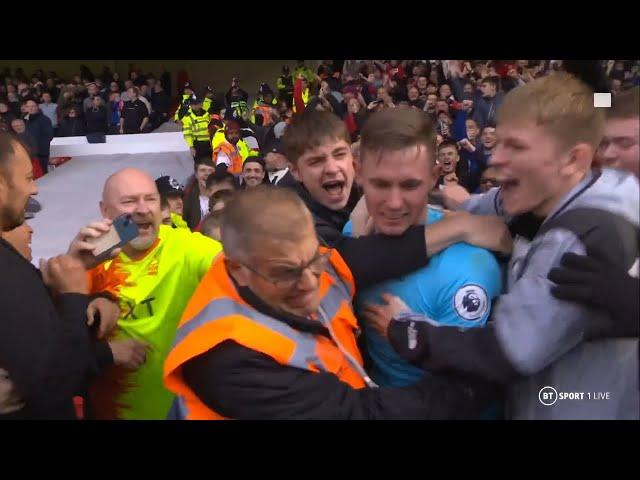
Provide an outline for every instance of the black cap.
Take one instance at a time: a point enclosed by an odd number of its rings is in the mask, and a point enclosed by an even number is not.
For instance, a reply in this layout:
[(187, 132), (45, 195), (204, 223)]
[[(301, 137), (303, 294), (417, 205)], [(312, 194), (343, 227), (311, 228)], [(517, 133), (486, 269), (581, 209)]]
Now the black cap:
[(188, 89), (193, 89), (192, 83), (189, 81), (185, 82), (185, 83), (183, 88), (185, 89), (190, 88)]
[(190, 102), (192, 105), (195, 104), (203, 103), (203, 99), (201, 97), (197, 97), (195, 94), (191, 96)]
[(276, 139), (269, 144), (265, 150), (265, 154), (272, 153), (284, 154), (284, 149), (281, 140), (277, 139)]
[(158, 190), (161, 195), (166, 196), (174, 194), (175, 195), (183, 195), (183, 188), (176, 179), (170, 176), (161, 176), (155, 180), (156, 185)]
[(213, 87), (209, 85), (205, 85), (204, 90), (205, 93), (211, 92), (215, 92), (214, 91)]
[(273, 95), (273, 91), (269, 86), (267, 83), (261, 83), (259, 89), (259, 94), (262, 95), (270, 94)]

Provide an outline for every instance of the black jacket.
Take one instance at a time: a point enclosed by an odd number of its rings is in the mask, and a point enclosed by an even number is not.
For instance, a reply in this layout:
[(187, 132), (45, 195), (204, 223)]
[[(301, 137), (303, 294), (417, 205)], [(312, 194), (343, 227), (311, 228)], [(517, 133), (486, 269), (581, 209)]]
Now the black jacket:
[(298, 182), (290, 171), (287, 171), (285, 175), (280, 178), (279, 179), (275, 185), (279, 187), (287, 187), (297, 189), (298, 187)]
[(151, 103), (152, 110), (158, 114), (163, 117), (169, 112), (171, 99), (165, 91), (160, 91), (162, 92), (154, 93), (152, 98)]
[(161, 84), (164, 91), (170, 96), (171, 96), (172, 88), (171, 76), (170, 72), (165, 71), (161, 75), (159, 80)]
[(78, 294), (61, 294), (55, 303), (43, 282), (37, 269), (4, 240), (0, 238), (0, 300), (2, 307), (0, 326), (0, 367), (7, 371), (17, 391), (27, 405), (19, 411), (0, 418), (75, 419), (72, 397), (84, 392), (91, 376), (98, 374), (104, 365), (112, 362), (111, 353), (106, 342), (94, 343), (90, 337), (86, 314), (89, 297)]
[(16, 135), (29, 147), (31, 156), (35, 157), (37, 153), (37, 145), (36, 141), (32, 135), (26, 130), (22, 133)]
[(27, 131), (34, 137), (37, 145), (37, 152), (33, 152), (39, 157), (49, 157), (50, 143), (53, 137), (53, 128), (50, 119), (41, 113), (38, 113), (33, 115), (29, 115), (25, 119)]
[(82, 136), (86, 135), (87, 131), (84, 119), (79, 117), (71, 118), (67, 116), (62, 121), (59, 128), (58, 132), (58, 136), (61, 137)]
[(109, 119), (107, 108), (103, 105), (97, 108), (93, 107), (85, 111), (86, 127), (86, 133), (106, 133), (107, 131)]
[(230, 88), (225, 95), (225, 99), (227, 108), (230, 108), (232, 103), (237, 101), (241, 101), (248, 102), (248, 93), (240, 88), (234, 92), (232, 88)]
[[(493, 395), (493, 389), (486, 389), (485, 385), (459, 378), (437, 376), (433, 375), (409, 388), (354, 389), (331, 373), (315, 373), (279, 364), (270, 357), (242, 346), (232, 341), (225, 341), (202, 355), (186, 363), (184, 367), (184, 378), (201, 400), (211, 408), (225, 417), (240, 419), (434, 419), (475, 418)], [(402, 237), (371, 236), (364, 242), (344, 242), (336, 248), (350, 267), (358, 289), (377, 283), (382, 278), (392, 278), (409, 272), (426, 264), (423, 229), (416, 226)], [(329, 336), (320, 322), (274, 311), (245, 287), (238, 290), (243, 299), (257, 310), (298, 330)], [(406, 254), (398, 258), (401, 249)], [(376, 258), (375, 266), (370, 258)]]
[(183, 218), (191, 230), (197, 227), (201, 220), (201, 215), (199, 195), (199, 187), (195, 178), (194, 181), (184, 199), (184, 203)]
[(337, 211), (330, 210), (316, 201), (309, 193), (302, 183), (298, 183), (296, 187), (297, 192), (311, 212), (313, 217), (317, 233), (327, 244), (332, 245), (342, 237), (342, 231), (345, 225), (349, 220), (351, 212), (357, 203), (361, 195), (360, 191), (354, 183), (349, 200), (344, 209)]

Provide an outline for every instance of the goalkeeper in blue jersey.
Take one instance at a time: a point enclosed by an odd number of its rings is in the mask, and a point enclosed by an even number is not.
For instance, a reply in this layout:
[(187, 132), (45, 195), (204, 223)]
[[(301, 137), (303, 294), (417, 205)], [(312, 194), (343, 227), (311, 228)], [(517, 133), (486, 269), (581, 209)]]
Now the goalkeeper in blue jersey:
[[(394, 307), (401, 318), (419, 321), (431, 320), (437, 323), (463, 328), (482, 327), (489, 317), (492, 299), (501, 293), (501, 277), (498, 262), (491, 252), (463, 243), (458, 243), (433, 256), (428, 266), (401, 278), (381, 283), (359, 294), (356, 304), (363, 322), (368, 351), (372, 361), (372, 378), (381, 386), (407, 386), (426, 376), (424, 370), (408, 362), (396, 353), (386, 338), (386, 328), (377, 323), (377, 309)], [(400, 235), (412, 225), (437, 222), (445, 215), (441, 210), (427, 206), (427, 196), (437, 180), (435, 156), (435, 131), (431, 123), (418, 111), (391, 109), (377, 114), (368, 121), (362, 133), (360, 160), (356, 177), (364, 190), (368, 213), (371, 217), (373, 233)], [(346, 225), (344, 234), (362, 234), (362, 223), (355, 219)], [(384, 307), (389, 300), (392, 307)], [(407, 347), (412, 347), (410, 338)]]

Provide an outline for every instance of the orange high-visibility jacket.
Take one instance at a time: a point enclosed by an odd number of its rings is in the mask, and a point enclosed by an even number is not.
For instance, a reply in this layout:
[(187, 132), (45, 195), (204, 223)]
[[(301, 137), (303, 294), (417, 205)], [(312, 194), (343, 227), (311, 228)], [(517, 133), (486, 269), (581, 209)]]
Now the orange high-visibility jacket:
[(185, 382), (182, 375), (182, 366), (192, 359), (214, 348), (224, 341), (231, 340), (245, 347), (264, 354), (281, 364), (306, 370), (316, 373), (322, 371), (334, 374), (342, 381), (357, 389), (365, 387), (365, 382), (371, 385), (371, 381), (363, 369), (362, 359), (356, 343), (357, 322), (352, 309), (352, 301), (355, 289), (352, 274), (341, 256), (334, 249), (330, 257), (330, 266), (320, 277), (320, 289), (321, 301), (318, 318), (329, 330), (331, 337), (299, 331), (278, 320), (258, 312), (240, 297), (224, 266), (224, 253), (219, 254), (209, 271), (202, 280), (184, 312), (173, 346), (164, 364), (164, 380), (166, 388), (177, 395), (179, 415), (184, 419), (219, 420), (225, 418), (205, 405)]
[(212, 159), (215, 166), (217, 163), (218, 154), (221, 152), (225, 154), (230, 160), (231, 164), (228, 168), (228, 172), (238, 176), (241, 172), (242, 174), (243, 160), (241, 154), (238, 148), (230, 143), (225, 141), (213, 150)]

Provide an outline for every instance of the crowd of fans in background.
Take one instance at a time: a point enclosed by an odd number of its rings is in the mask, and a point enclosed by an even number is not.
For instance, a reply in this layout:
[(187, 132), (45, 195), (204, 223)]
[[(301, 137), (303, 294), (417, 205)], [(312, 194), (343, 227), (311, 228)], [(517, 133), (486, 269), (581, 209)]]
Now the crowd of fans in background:
[[(53, 137), (149, 133), (171, 118), (180, 122), (190, 110), (191, 97), (205, 99), (204, 111), (212, 115), (211, 137), (222, 124), (222, 113), (235, 114), (253, 133), (255, 140), (252, 149), (265, 151), (269, 143), (282, 134), (284, 126), (295, 112), (306, 108), (331, 111), (344, 120), (355, 144), (368, 115), (387, 108), (415, 108), (425, 111), (438, 125), (438, 144), (443, 146), (443, 181), (456, 181), (472, 192), (481, 188), (482, 175), (495, 143), (495, 114), (504, 94), (517, 86), (563, 68), (562, 61), (546, 60), (489, 61), (479, 60), (443, 61), (436, 60), (340, 61), (324, 60), (315, 71), (300, 60), (292, 71), (285, 66), (273, 89), (265, 82), (258, 87), (253, 104), (249, 105), (249, 93), (242, 88), (235, 77), (225, 95), (214, 93), (212, 86), (205, 86), (201, 96), (189, 82), (181, 87), (178, 111), (171, 117), (176, 100), (172, 95), (171, 74), (165, 70), (158, 76), (132, 67), (126, 78), (106, 67), (97, 75), (83, 64), (74, 78), (62, 79), (56, 72), (39, 70), (28, 75), (20, 67), (14, 70), (4, 67), (0, 72), (0, 130), (16, 132), (31, 147), (38, 175), (48, 172), (49, 145)], [(611, 60), (603, 61), (609, 89), (613, 95), (638, 83), (638, 61)]]
[[(0, 210), (3, 271), (20, 271), (17, 281), (0, 276), (11, 322), (5, 322), (4, 365), (0, 365), (0, 413), (20, 418), (132, 418), (262, 418), (479, 418), (550, 418), (529, 408), (539, 397), (521, 394), (519, 412), (487, 411), (503, 402), (502, 386), (543, 373), (560, 357), (592, 339), (637, 337), (637, 303), (629, 292), (637, 291), (638, 61), (611, 60), (595, 65), (552, 60), (324, 60), (314, 69), (300, 59), (293, 68), (284, 65), (273, 89), (266, 81), (251, 89), (235, 77), (224, 90), (182, 81), (174, 98), (168, 71), (158, 77), (133, 69), (125, 80), (105, 67), (98, 77), (84, 67), (70, 82), (40, 70), (28, 78), (21, 69), (0, 71), (0, 130), (11, 131), (23, 141), (2, 132), (0, 176)], [(65, 254), (41, 263), (42, 277), (34, 274), (28, 245), (33, 232), (25, 221), (24, 203), (38, 192), (28, 166), (30, 155), (36, 177), (47, 172), (52, 137), (150, 133), (167, 122), (181, 129), (195, 163), (184, 186), (166, 174), (154, 180), (144, 171), (126, 167), (105, 179), (100, 209), (104, 219), (80, 230)], [(98, 262), (92, 241), (110, 231), (111, 222), (128, 213), (137, 225), (138, 236), (126, 244), (113, 262)], [(255, 331), (235, 325), (233, 339), (226, 320), (238, 321), (239, 313), (257, 325), (267, 317), (305, 335), (293, 339), (320, 338), (309, 352), (288, 351), (289, 342), (262, 341), (271, 320)], [(366, 290), (380, 284), (389, 289), (398, 278), (412, 297), (417, 285), (434, 297), (414, 307), (403, 303), (367, 304)], [(609, 363), (568, 355), (574, 378), (583, 379), (581, 367), (596, 379), (609, 378)], [(557, 418), (638, 418), (621, 399), (619, 412), (557, 412)], [(68, 330), (53, 328), (55, 308), (73, 324), (84, 350), (60, 342)], [(620, 372), (628, 396), (637, 347), (636, 341), (618, 355), (631, 368)], [(612, 92), (614, 106), (605, 113), (591, 104), (592, 92)], [(538, 135), (526, 146), (503, 133), (507, 124)], [(361, 359), (356, 339), (356, 307), (371, 358)], [(473, 375), (464, 381), (423, 376), (448, 369)], [(554, 225), (563, 209), (582, 212), (586, 205), (590, 217), (572, 217)], [(479, 252), (459, 253), (460, 242), (484, 251), (485, 267), (477, 263)], [(323, 360), (341, 359), (321, 375), (312, 359)], [(456, 258), (447, 269), (439, 254), (451, 246)], [(83, 318), (97, 313), (101, 318), (88, 334)], [(371, 364), (389, 366), (388, 378), (380, 371), (369, 377)], [(419, 381), (404, 377), (420, 361)], [(618, 262), (591, 255), (598, 247)], [(486, 289), (469, 276), (473, 269), (486, 284)], [(60, 355), (50, 363), (44, 345)], [(614, 320), (598, 323), (605, 308)], [(441, 278), (460, 274), (459, 285)], [(568, 336), (564, 322), (569, 322), (577, 333)], [(496, 134), (496, 116), (500, 119), (500, 146)], [(323, 305), (341, 307), (327, 314)], [(58, 297), (41, 288), (43, 281)]]

